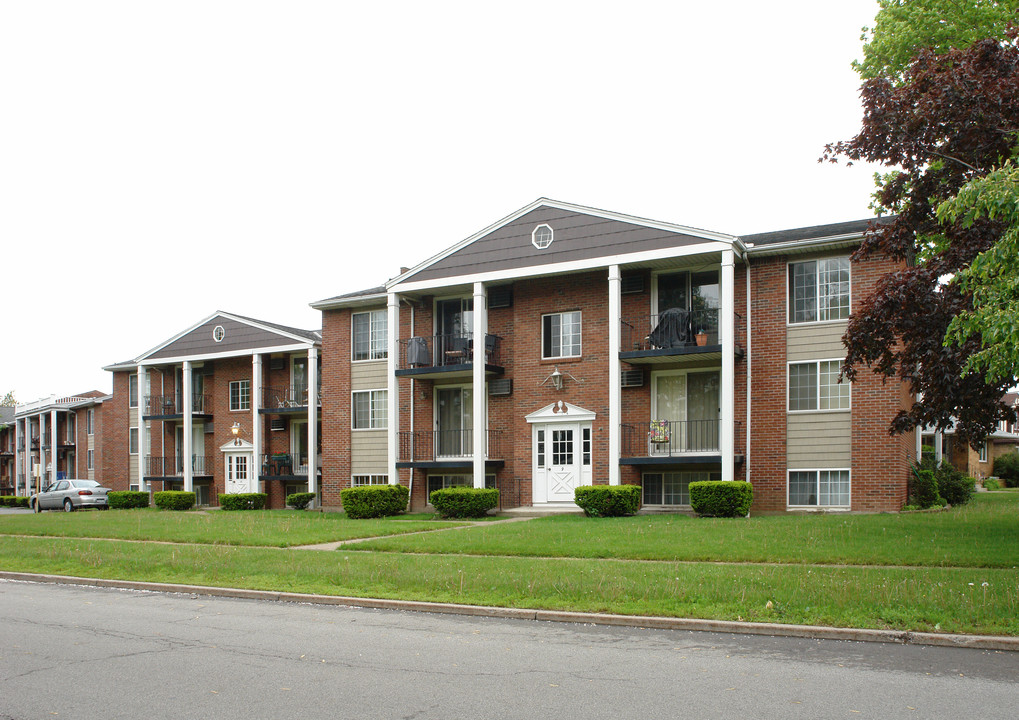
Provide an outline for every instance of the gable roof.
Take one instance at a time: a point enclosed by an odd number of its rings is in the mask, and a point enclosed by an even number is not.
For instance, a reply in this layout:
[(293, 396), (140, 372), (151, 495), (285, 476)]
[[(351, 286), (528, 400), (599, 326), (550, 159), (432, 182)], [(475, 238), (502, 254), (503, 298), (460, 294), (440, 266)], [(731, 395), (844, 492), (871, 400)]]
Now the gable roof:
[(775, 252), (781, 247), (792, 247), (803, 248), (809, 246), (840, 244), (856, 244), (873, 224), (885, 224), (893, 221), (896, 216), (883, 216), (843, 222), (775, 231), (741, 236), (740, 240), (747, 246), (748, 253), (754, 254)]
[[(405, 283), (422, 284), (501, 274), (537, 274), (543, 271), (554, 272), (561, 267), (580, 264), (596, 267), (601, 259), (717, 243), (732, 244), (738, 240), (731, 235), (652, 220), (541, 198), (386, 283), (388, 290)], [(538, 249), (532, 243), (532, 232), (540, 225), (548, 225), (553, 231), (553, 241), (546, 249)]]
[[(257, 349), (276, 350), (297, 349), (321, 344), (321, 333), (314, 331), (309, 331), (232, 314), (221, 311), (217, 312), (175, 335), (162, 343), (131, 360), (110, 365), (103, 368), (110, 371), (133, 368), (148, 361), (167, 360), (177, 358), (225, 357), (248, 354)], [(218, 326), (223, 326), (225, 336), (218, 342), (213, 337), (213, 331)]]

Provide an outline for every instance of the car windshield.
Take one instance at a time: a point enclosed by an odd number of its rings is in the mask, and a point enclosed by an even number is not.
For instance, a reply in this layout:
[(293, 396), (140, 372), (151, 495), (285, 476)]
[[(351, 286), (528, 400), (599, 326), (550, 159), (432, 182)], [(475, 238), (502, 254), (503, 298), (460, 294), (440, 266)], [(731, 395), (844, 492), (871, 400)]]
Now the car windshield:
[(99, 487), (101, 483), (91, 480), (75, 480), (70, 482), (74, 487), (79, 488), (90, 488)]

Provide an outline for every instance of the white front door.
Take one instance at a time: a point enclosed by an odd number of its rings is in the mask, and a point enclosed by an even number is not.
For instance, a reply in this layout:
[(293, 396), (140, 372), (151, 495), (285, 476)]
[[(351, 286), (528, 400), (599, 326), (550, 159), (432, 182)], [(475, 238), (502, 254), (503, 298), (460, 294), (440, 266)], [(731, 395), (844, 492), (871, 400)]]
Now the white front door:
[(225, 475), (226, 480), (225, 487), (226, 493), (247, 493), (254, 492), (251, 488), (253, 476), (253, 470), (252, 453), (225, 453), (226, 470)]
[(591, 423), (568, 423), (556, 422), (534, 425), (534, 458), (532, 495), (534, 503), (549, 503), (574, 502), (576, 486), (591, 484)]

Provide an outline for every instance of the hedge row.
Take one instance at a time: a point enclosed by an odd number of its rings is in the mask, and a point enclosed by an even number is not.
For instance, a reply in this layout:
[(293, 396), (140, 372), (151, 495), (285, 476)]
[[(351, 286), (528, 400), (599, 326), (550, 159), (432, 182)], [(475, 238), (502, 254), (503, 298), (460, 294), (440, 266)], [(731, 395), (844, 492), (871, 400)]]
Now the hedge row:
[(29, 497), (17, 496), (0, 496), (0, 506), (4, 507), (23, 508), (29, 508)]
[(500, 492), (496, 489), (465, 487), (451, 487), (433, 491), (429, 497), (429, 501), (440, 515), (449, 518), (475, 518), (485, 516), (490, 510), (498, 506)]
[(150, 496), (148, 492), (136, 491), (109, 491), (107, 496), (108, 504), (108, 508), (114, 509), (148, 508), (150, 503)]
[(229, 494), (219, 494), (217, 499), (222, 510), (226, 511), (241, 510), (260, 510), (265, 508), (268, 499), (268, 495), (264, 493), (233, 493)]
[(315, 493), (304, 492), (302, 493), (293, 493), (286, 496), (286, 505), (298, 510), (306, 509), (309, 504), (315, 497)]
[(193, 492), (181, 491), (161, 491), (153, 493), (153, 500), (156, 507), (165, 510), (174, 510), (181, 511), (190, 510), (195, 506), (196, 500), (196, 494)]
[(594, 485), (575, 487), (575, 503), (584, 510), (585, 514), (590, 517), (612, 517), (629, 516), (635, 514), (639, 508), (641, 495), (641, 487), (634, 485)]
[(341, 499), (346, 516), (353, 519), (372, 518), (396, 515), (406, 511), (409, 493), (407, 486), (397, 485), (374, 485), (349, 488), (341, 491)]
[(709, 517), (745, 517), (749, 512), (753, 498), (753, 492), (752, 485), (745, 481), (701, 481), (689, 483), (689, 492), (691, 508), (699, 515)]

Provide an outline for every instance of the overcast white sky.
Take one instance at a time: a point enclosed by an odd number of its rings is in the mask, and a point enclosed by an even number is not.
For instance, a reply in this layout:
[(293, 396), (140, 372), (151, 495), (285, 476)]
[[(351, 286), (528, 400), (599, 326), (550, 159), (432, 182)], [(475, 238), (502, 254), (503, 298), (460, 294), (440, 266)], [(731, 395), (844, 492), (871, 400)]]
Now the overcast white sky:
[(873, 168), (818, 165), (824, 143), (853, 137), (860, 125), (859, 82), (849, 63), (860, 55), (860, 30), (877, 12), (876, 0), (728, 2), (390, 2), (88, 2), (3, 2), (0, 10), (0, 238), (4, 308), (0, 346), (0, 395), (12, 388), (21, 402), (112, 386), (103, 365), (130, 359), (220, 309), (313, 330), (321, 325), (310, 301), (374, 286), (542, 196), (695, 227), (744, 234), (868, 217)]

